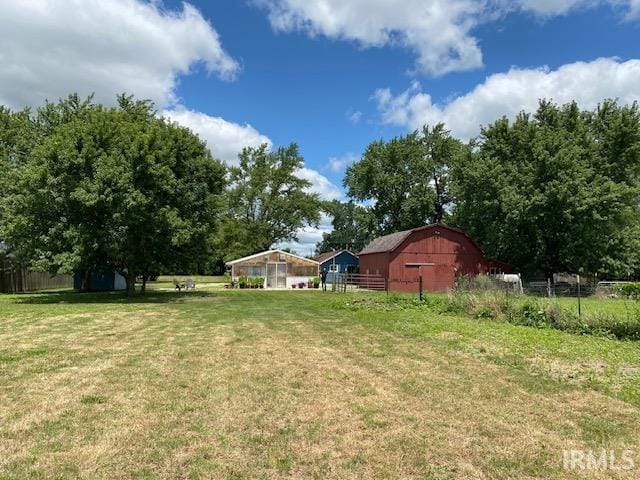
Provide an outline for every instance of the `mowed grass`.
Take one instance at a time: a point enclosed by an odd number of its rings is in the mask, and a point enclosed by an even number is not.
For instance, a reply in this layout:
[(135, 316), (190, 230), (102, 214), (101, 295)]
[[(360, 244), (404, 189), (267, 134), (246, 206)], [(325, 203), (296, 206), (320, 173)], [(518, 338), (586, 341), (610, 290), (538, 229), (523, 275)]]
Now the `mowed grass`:
[(224, 287), (230, 280), (229, 276), (222, 275), (218, 276), (204, 275), (160, 275), (155, 282), (149, 282), (148, 287), (149, 289), (162, 290), (174, 290), (175, 286), (173, 282), (174, 278), (183, 284), (187, 278), (191, 278), (196, 285), (196, 290), (217, 290)]
[(562, 469), (563, 449), (632, 450), (640, 467), (640, 344), (548, 330), (413, 310), (390, 312), (348, 307), (356, 296), (316, 292), (219, 290), (183, 293), (153, 292), (130, 302), (120, 294), (85, 294), (61, 293), (0, 297), (0, 478), (423, 478), (638, 478), (640, 470), (572, 471)]

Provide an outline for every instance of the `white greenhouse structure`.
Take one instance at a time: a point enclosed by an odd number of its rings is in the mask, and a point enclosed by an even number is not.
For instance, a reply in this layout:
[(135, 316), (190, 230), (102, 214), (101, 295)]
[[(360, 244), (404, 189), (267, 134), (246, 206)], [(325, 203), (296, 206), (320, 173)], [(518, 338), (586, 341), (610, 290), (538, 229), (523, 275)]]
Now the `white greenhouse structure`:
[(280, 250), (269, 250), (227, 262), (227, 266), (231, 269), (232, 282), (239, 282), (242, 278), (255, 279), (263, 279), (264, 288), (291, 288), (300, 284), (311, 282), (319, 273), (319, 262)]

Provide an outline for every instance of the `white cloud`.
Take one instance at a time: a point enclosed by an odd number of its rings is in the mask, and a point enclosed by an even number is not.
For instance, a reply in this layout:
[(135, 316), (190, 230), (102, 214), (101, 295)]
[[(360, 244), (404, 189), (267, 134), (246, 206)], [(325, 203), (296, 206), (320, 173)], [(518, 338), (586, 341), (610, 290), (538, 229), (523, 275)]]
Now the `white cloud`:
[(572, 9), (589, 4), (597, 3), (591, 0), (519, 0), (520, 7), (524, 10), (528, 10), (543, 15), (561, 15), (566, 13)]
[(629, 7), (627, 15), (627, 19), (630, 20), (635, 20), (640, 19), (640, 0), (629, 0)]
[(417, 69), (429, 74), (440, 75), (455, 71), (475, 69), (482, 66), (482, 53), (477, 40), (473, 35), (474, 28), (482, 24), (495, 21), (512, 12), (527, 11), (543, 17), (567, 14), (573, 10), (607, 4), (627, 11), (627, 19), (640, 17), (640, 0), (253, 0), (267, 9), (270, 22), (274, 30), (283, 32), (302, 31), (313, 37), (321, 35), (334, 39), (353, 41), (364, 47), (400, 46), (413, 51), (417, 58)]
[(350, 122), (354, 123), (355, 124), (359, 123), (363, 115), (361, 111), (354, 111), (350, 109), (351, 110), (347, 111), (346, 115)]
[(331, 218), (324, 214), (323, 213), (318, 227), (306, 227), (298, 230), (297, 235), (298, 241), (284, 242), (277, 245), (276, 248), (290, 248), (299, 255), (312, 255), (315, 251), (316, 244), (322, 240), (323, 233), (329, 233), (333, 230)]
[(219, 117), (211, 116), (197, 111), (189, 110), (182, 106), (178, 106), (174, 109), (164, 111), (163, 115), (180, 124), (187, 127), (200, 136), (206, 142), (214, 157), (223, 160), (229, 164), (238, 164), (238, 155), (244, 147), (257, 147), (266, 142), (271, 147), (272, 141), (249, 124), (242, 125), (225, 120)]
[[(180, 124), (189, 128), (205, 140), (213, 155), (229, 164), (238, 164), (237, 154), (246, 146), (256, 147), (266, 142), (272, 148), (272, 141), (266, 136), (260, 133), (250, 125), (241, 125), (227, 121), (221, 118), (207, 115), (203, 113), (189, 110), (180, 105), (176, 109), (163, 111), (163, 115)], [(298, 241), (286, 242), (278, 245), (277, 248), (290, 248), (302, 255), (308, 255), (315, 250), (315, 244), (322, 239), (322, 233), (332, 231), (331, 220), (323, 214), (319, 227), (309, 226), (299, 229), (297, 233)], [(306, 167), (297, 170), (296, 175), (311, 182), (308, 192), (316, 193), (324, 200), (331, 200), (343, 198), (343, 192), (327, 178), (316, 170)]]
[(46, 0), (12, 1), (0, 1), (0, 103), (15, 108), (38, 105), (46, 99), (54, 101), (75, 91), (84, 96), (95, 92), (96, 101), (113, 105), (117, 93), (128, 92), (139, 98), (150, 98), (161, 108), (176, 101), (175, 90), (178, 77), (189, 73), (199, 65), (223, 78), (232, 78), (239, 70), (239, 64), (223, 50), (218, 34), (195, 7), (184, 3), (181, 11), (167, 11), (159, 1), (127, 0)]
[(378, 47), (390, 45), (397, 45), (408, 48), (416, 53), (419, 68), (427, 73), (440, 74), (482, 66), (482, 55), (475, 39), (469, 34), (486, 8), (485, 0), (404, 0), (400, 1), (372, 0), (258, 0), (258, 3), (266, 7), (271, 25), (277, 31), (289, 32), (297, 30), (304, 31), (313, 36), (322, 35), (331, 38), (355, 41), (365, 47)]
[(358, 161), (360, 157), (352, 153), (348, 153), (340, 157), (329, 157), (329, 167), (332, 171), (337, 172), (341, 172), (345, 170), (345, 168), (357, 161)]
[[(164, 111), (162, 115), (190, 129), (205, 140), (214, 157), (223, 160), (229, 165), (238, 165), (238, 155), (244, 147), (258, 147), (265, 142), (271, 149), (272, 143), (269, 137), (261, 133), (249, 124), (242, 125), (230, 122), (218, 117), (211, 116), (197, 111), (189, 110), (182, 106), (178, 106), (174, 109)], [(296, 175), (307, 180), (312, 184), (308, 191), (318, 193), (322, 199), (329, 200), (338, 199), (343, 196), (342, 191), (323, 175), (314, 169), (304, 167), (297, 170)]]
[(635, 17), (640, 9), (640, 0), (518, 0), (519, 8), (526, 11), (530, 11), (542, 16), (549, 16), (564, 15), (574, 10), (590, 8), (607, 4), (614, 8), (625, 10), (627, 19)]
[(561, 104), (575, 100), (583, 108), (593, 108), (605, 98), (617, 98), (622, 104), (640, 100), (640, 60), (631, 60), (624, 62), (614, 59), (602, 58), (591, 62), (578, 62), (565, 65), (553, 71), (547, 68), (533, 69), (521, 69), (513, 68), (507, 72), (491, 75), (467, 94), (455, 98), (443, 104), (435, 104), (428, 93), (424, 93), (419, 82), (413, 82), (407, 91), (394, 96), (389, 89), (378, 89), (372, 97), (377, 103), (383, 122), (404, 126), (410, 129), (419, 128), (423, 125), (444, 122), (453, 134), (465, 140), (478, 134), (481, 125), (486, 125), (505, 115), (512, 118), (522, 110), (535, 111), (539, 98), (545, 98)]
[(324, 200), (333, 200), (342, 198), (343, 192), (328, 179), (317, 171), (306, 167), (303, 167), (296, 172), (297, 176), (309, 181), (312, 185), (309, 189), (309, 192), (316, 193)]

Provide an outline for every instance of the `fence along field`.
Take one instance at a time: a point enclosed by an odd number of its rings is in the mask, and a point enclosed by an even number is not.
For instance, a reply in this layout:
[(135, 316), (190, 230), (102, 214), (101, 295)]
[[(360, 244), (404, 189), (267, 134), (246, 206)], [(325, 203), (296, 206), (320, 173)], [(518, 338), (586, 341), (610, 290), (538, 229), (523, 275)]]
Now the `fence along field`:
[(63, 289), (68, 289), (73, 288), (73, 277), (70, 275), (57, 275), (53, 276), (45, 272), (40, 272), (11, 268), (4, 268), (0, 267), (0, 293), (16, 293), (35, 292), (44, 290)]

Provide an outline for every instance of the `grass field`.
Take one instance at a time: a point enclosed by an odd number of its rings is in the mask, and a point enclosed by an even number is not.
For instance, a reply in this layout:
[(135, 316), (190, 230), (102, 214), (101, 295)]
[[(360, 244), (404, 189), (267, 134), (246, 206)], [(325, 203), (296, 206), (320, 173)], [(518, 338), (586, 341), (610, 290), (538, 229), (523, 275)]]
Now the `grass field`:
[(480, 478), (639, 478), (640, 470), (564, 471), (561, 458), (565, 449), (632, 451), (640, 468), (640, 343), (512, 325), (502, 322), (412, 310), (391, 312), (352, 306), (364, 296), (313, 292), (241, 291), (208, 288), (190, 293), (155, 292), (129, 302), (119, 294), (80, 294), (61, 293), (0, 297), (0, 478), (390, 478), (443, 479)]

